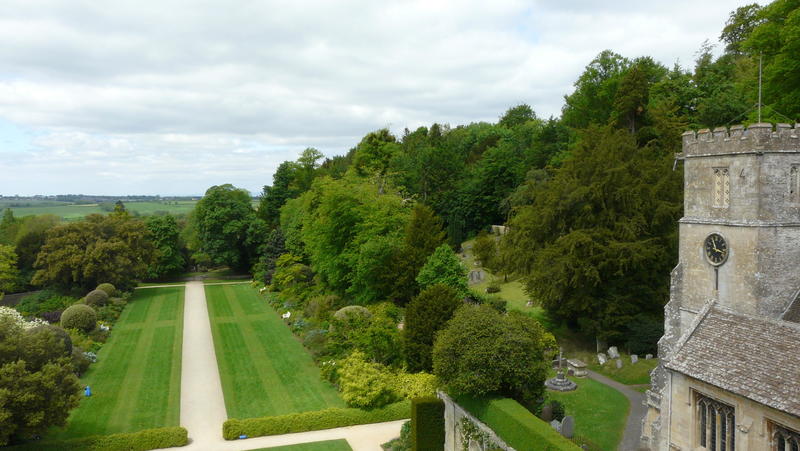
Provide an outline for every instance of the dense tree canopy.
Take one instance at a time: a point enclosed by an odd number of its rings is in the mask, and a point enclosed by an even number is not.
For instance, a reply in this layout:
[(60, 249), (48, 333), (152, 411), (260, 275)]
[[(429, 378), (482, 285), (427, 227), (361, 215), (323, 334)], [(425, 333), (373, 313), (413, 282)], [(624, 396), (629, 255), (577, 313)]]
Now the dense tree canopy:
[(83, 221), (61, 224), (49, 230), (45, 243), (39, 252), (35, 266), (38, 269), (33, 279), (34, 284), (46, 286), (52, 285), (64, 288), (80, 287), (88, 291), (103, 282), (109, 282), (118, 287), (129, 288), (135, 285), (135, 281), (146, 276), (156, 254), (147, 228), (143, 222), (124, 214), (111, 214), (109, 215), (90, 215)]
[(184, 246), (181, 242), (180, 235), (180, 228), (174, 216), (169, 215), (147, 217), (146, 223), (153, 244), (157, 250), (156, 262), (149, 267), (148, 277), (153, 278), (157, 278), (180, 273), (186, 266), (183, 250)]
[(201, 251), (208, 255), (215, 264), (226, 265), (238, 270), (249, 270), (257, 260), (259, 250), (267, 230), (265, 223), (256, 216), (249, 193), (245, 190), (237, 188), (229, 184), (210, 187), (204, 196), (197, 204), (195, 209), (197, 233)]
[(432, 367), (431, 354), (435, 335), (452, 317), (457, 308), (463, 304), (463, 300), (453, 288), (445, 285), (432, 285), (424, 290), (409, 303), (406, 310), (404, 335), (406, 352), (406, 361), (411, 371), (430, 371)]
[(71, 409), (77, 406), (79, 399), (79, 383), (69, 359), (71, 349), (59, 334), (46, 326), (29, 328), (12, 321), (7, 317), (0, 316), (0, 447), (16, 439), (27, 439), (43, 433), (51, 426), (64, 426)]
[(531, 187), (533, 202), (519, 209), (510, 224), (511, 231), (504, 243), (505, 258), (524, 276), (528, 292), (558, 318), (569, 320), (587, 332), (611, 339), (618, 338), (634, 315), (640, 312), (659, 313), (666, 300), (669, 272), (675, 261), (675, 221), (682, 210), (680, 177), (670, 170), (672, 159), (654, 147), (639, 148), (632, 135), (625, 131), (605, 127), (590, 129), (573, 152), (573, 157), (545, 183), (535, 184)]

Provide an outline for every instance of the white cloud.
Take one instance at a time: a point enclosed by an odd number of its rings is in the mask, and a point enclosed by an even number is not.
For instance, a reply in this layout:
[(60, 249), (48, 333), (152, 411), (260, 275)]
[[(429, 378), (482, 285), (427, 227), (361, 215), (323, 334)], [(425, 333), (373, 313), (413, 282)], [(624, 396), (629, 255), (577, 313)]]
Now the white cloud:
[[(676, 2), (496, 1), (302, 1), (288, 2), (212, 0), (200, 3), (172, 1), (4, 0), (0, 5), (0, 119), (15, 124), (19, 132), (0, 126), (0, 193), (199, 194), (210, 185), (229, 182), (256, 191), (271, 181), (271, 173), (284, 159), (294, 159), (303, 148), (313, 145), (328, 155), (344, 153), (369, 131), (387, 125), (396, 131), (434, 122), (456, 124), (495, 119), (508, 107), (525, 101), (541, 116), (558, 115), (565, 95), (586, 64), (607, 47), (629, 57), (649, 55), (670, 66), (677, 60), (688, 66), (703, 40), (715, 40), (735, 2)], [(32, 137), (21, 153), (16, 134)], [(6, 141), (15, 143), (13, 152), (2, 147)]]

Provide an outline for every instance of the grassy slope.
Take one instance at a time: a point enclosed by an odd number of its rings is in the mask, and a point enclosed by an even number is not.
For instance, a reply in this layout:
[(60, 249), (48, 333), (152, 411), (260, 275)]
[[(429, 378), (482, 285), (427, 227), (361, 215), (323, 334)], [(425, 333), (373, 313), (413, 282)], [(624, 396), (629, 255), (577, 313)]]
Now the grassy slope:
[(336, 440), (290, 445), (252, 450), (250, 451), (352, 451), (352, 449), (344, 438), (339, 440)]
[(93, 365), (82, 380), (82, 384), (91, 386), (93, 396), (82, 400), (79, 408), (72, 412), (66, 430), (54, 430), (48, 439), (64, 439), (91, 435), (130, 432), (149, 428), (179, 425), (182, 333), (184, 289), (178, 288), (157, 288), (137, 291), (117, 323), (108, 341), (99, 352), (98, 362)]
[(570, 378), (580, 385), (577, 390), (570, 392), (547, 392), (547, 398), (559, 401), (564, 404), (566, 414), (574, 417), (576, 421), (576, 435), (586, 437), (604, 450), (611, 451), (616, 450), (618, 445), (621, 440), (629, 409), (629, 403), (626, 397), (612, 388), (590, 379), (580, 378)]
[(324, 409), (330, 407), (345, 407), (343, 402), (334, 388), (320, 378), (318, 369), (308, 353), (283, 323), (279, 316), (254, 289), (247, 285), (215, 285), (205, 287), (216, 351), (227, 411), (229, 418), (250, 418)]

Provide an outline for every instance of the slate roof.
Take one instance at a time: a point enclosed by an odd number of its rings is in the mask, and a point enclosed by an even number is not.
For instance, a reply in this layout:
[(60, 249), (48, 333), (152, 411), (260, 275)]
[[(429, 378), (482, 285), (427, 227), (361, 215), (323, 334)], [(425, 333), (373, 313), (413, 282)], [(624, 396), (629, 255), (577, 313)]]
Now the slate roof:
[(800, 417), (800, 324), (736, 314), (715, 307), (710, 310), (682, 345), (678, 347), (665, 367), (776, 409)]

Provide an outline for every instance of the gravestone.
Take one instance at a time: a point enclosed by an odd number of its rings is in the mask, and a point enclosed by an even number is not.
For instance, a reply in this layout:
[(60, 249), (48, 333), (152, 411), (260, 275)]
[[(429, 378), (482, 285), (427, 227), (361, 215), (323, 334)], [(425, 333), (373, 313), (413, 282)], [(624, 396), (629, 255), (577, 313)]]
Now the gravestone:
[(634, 354), (633, 353), (630, 357), (631, 359), (631, 363), (634, 364), (638, 362), (638, 355)]
[(646, 354), (645, 359), (648, 360), (652, 359), (653, 357), (653, 355), (651, 354)]
[(572, 416), (565, 416), (561, 424), (561, 428), (560, 433), (566, 438), (570, 439), (574, 437), (575, 421)]
[(608, 349), (608, 355), (610, 359), (616, 359), (620, 357), (617, 347), (613, 346)]
[(598, 353), (597, 355), (598, 361), (601, 366), (605, 365), (608, 359), (604, 353)]
[(617, 369), (621, 369), (623, 365), (622, 360), (619, 358), (617, 358), (616, 361), (616, 367)]
[(542, 420), (549, 423), (553, 420), (553, 412), (552, 405), (550, 404), (545, 404), (547, 405), (543, 406), (542, 411), (540, 417)]
[(560, 433), (561, 431), (561, 424), (557, 419), (556, 421), (555, 419), (550, 422), (551, 427)]

